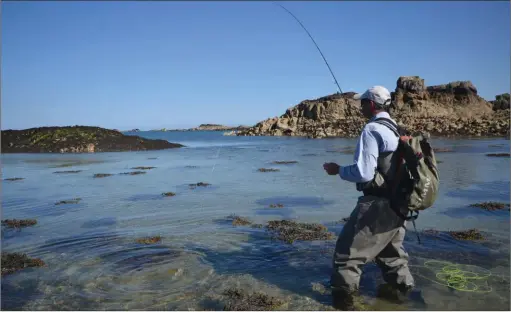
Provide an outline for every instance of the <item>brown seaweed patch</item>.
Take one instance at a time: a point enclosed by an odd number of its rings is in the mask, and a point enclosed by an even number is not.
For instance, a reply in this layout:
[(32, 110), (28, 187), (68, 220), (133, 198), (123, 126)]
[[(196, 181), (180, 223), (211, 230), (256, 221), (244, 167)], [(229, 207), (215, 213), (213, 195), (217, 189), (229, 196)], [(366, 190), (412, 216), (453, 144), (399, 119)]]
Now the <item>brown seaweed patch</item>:
[(510, 153), (488, 153), (490, 154), (486, 154), (486, 156), (491, 157), (510, 157)]
[(171, 192), (166, 192), (162, 193), (163, 196), (168, 197), (172, 197), (176, 195), (175, 193)]
[(273, 235), (273, 237), (291, 244), (296, 240), (329, 240), (335, 238), (334, 233), (328, 231), (326, 227), (320, 224), (310, 223), (299, 223), (294, 221), (286, 220), (276, 220), (272, 221), (269, 221), (266, 227)]
[(460, 231), (449, 231), (448, 233), (454, 238), (460, 240), (484, 240), (484, 236), (476, 229), (468, 229), (470, 230)]
[(7, 178), (3, 180), (5, 181), (17, 181), (24, 180), (24, 178), (15, 177), (13, 178)]
[(140, 167), (134, 167), (130, 169), (135, 170), (148, 170), (156, 168), (156, 167), (147, 166), (149, 167), (142, 166), (138, 166)]
[(147, 237), (141, 238), (136, 239), (136, 242), (140, 244), (154, 244), (162, 241), (162, 237), (158, 235), (158, 236)]
[(1, 221), (1, 224), (6, 226), (10, 228), (19, 228), (31, 226), (32, 226), (38, 223), (37, 222), (35, 219), (22, 219), (16, 220), (18, 219), (7, 219)]
[(95, 173), (93, 177), (96, 178), (102, 178), (112, 176), (112, 174), (100, 173), (96, 174)]
[(229, 288), (222, 293), (226, 298), (226, 303), (224, 307), (224, 311), (263, 311), (274, 310), (278, 308), (284, 304), (284, 301), (278, 298), (270, 296), (262, 292), (255, 292), (249, 293), (243, 290), (234, 288)]
[(191, 189), (195, 189), (197, 187), (206, 187), (211, 185), (211, 184), (203, 182), (198, 182), (200, 183), (193, 184), (189, 184), (189, 186)]
[(290, 161), (274, 161), (273, 164), (293, 164), (298, 163), (298, 161), (292, 160)]
[(451, 152), (455, 151), (454, 150), (447, 148), (433, 148), (433, 151), (436, 153)]
[(69, 170), (65, 171), (58, 171), (52, 172), (55, 174), (68, 174), (79, 173), (83, 171), (81, 170)]
[(252, 224), (252, 222), (247, 218), (235, 215), (236, 214), (232, 214), (226, 218), (229, 220), (232, 220), (232, 225), (237, 226), (243, 226)]
[(472, 204), (469, 206), (473, 207), (477, 207), (485, 210), (490, 211), (502, 210), (507, 208), (509, 211), (510, 205), (510, 204), (495, 202), (483, 202), (481, 203)]
[(270, 204), (269, 207), (272, 208), (283, 208), (284, 206), (284, 205), (279, 203), (277, 204)]
[(79, 198), (73, 198), (75, 199), (67, 200), (62, 200), (58, 202), (55, 203), (55, 205), (68, 204), (77, 204), (83, 199)]
[(36, 258), (29, 258), (26, 254), (16, 253), (7, 253), (3, 252), (1, 258), (1, 274), (2, 276), (13, 273), (19, 270), (29, 267), (40, 267), (45, 266), (45, 262), (40, 259)]
[(144, 174), (147, 172), (143, 171), (135, 171), (131, 172), (128, 172), (120, 173), (120, 175), (137, 175)]
[(258, 171), (261, 172), (276, 172), (280, 171), (280, 169), (272, 168), (259, 168)]

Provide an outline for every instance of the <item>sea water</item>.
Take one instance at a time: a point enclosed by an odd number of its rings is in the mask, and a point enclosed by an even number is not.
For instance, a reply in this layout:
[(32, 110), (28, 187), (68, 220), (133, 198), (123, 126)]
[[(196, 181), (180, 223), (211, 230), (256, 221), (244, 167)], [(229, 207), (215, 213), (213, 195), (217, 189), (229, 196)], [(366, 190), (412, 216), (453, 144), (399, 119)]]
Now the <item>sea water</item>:
[[(21, 252), (44, 261), (46, 267), (30, 268), (2, 277), (2, 309), (60, 310), (73, 309), (102, 309), (180, 310), (222, 309), (221, 292), (228, 287), (238, 287), (251, 291), (260, 290), (287, 302), (281, 309), (298, 310), (329, 310), (328, 284), (335, 241), (302, 241), (289, 244), (271, 239), (264, 228), (235, 227), (225, 218), (233, 214), (246, 217), (258, 225), (273, 220), (289, 219), (323, 224), (337, 235), (342, 229), (341, 219), (349, 216), (360, 195), (352, 184), (325, 173), (323, 163), (332, 161), (344, 166), (353, 162), (353, 155), (341, 150), (355, 147), (356, 139), (333, 139), (313, 140), (298, 138), (223, 136), (221, 132), (140, 132), (131, 134), (185, 144), (184, 148), (156, 151), (86, 154), (2, 154), (2, 179), (18, 177), (24, 180), (2, 182), (2, 219), (37, 218), (37, 225), (17, 230), (2, 228), (2, 252)], [(374, 309), (467, 310), (509, 310), (509, 292), (509, 210), (487, 212), (469, 205), (485, 201), (509, 202), (510, 178), (509, 158), (486, 157), (486, 153), (509, 152), (509, 141), (502, 139), (433, 139), (432, 146), (450, 148), (452, 152), (438, 153), (441, 187), (435, 206), (421, 213), (416, 223), (421, 239), (420, 245), (410, 223), (405, 245), (420, 295), (416, 301), (400, 306), (388, 306), (375, 299), (376, 286), (383, 281), (376, 265), (365, 266), (360, 290)], [(464, 292), (441, 281), (450, 264), (436, 261), (449, 261), (469, 272), (465, 276), (480, 276), (478, 280), (465, 280)], [(458, 241), (443, 232), (479, 229), (486, 236), (484, 241)], [(138, 244), (135, 239), (160, 234), (162, 241), (153, 245)], [(119, 175), (139, 166), (156, 167), (140, 175)], [(54, 205), (58, 201), (82, 198), (77, 204)], [(190, 183), (209, 182), (207, 187), (189, 188)], [(438, 235), (423, 234), (425, 228), (440, 231)], [(279, 172), (259, 172), (258, 168), (277, 168)], [(113, 174), (104, 178), (93, 178), (96, 173)], [(291, 164), (274, 164), (273, 161), (297, 161)], [(81, 170), (77, 173), (54, 173), (66, 170)], [(174, 192), (176, 196), (164, 197), (162, 192)], [(282, 204), (283, 208), (270, 208), (271, 204)]]

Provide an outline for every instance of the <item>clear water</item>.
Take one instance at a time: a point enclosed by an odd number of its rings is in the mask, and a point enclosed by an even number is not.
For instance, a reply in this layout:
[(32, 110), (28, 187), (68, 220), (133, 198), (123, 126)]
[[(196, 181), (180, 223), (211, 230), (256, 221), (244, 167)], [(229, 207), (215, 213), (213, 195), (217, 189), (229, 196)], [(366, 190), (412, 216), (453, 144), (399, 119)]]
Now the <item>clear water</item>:
[[(299, 310), (329, 310), (330, 296), (325, 292), (331, 269), (331, 259), (335, 241), (299, 242), (292, 245), (270, 240), (264, 229), (232, 226), (226, 218), (230, 213), (245, 216), (257, 223), (278, 219), (295, 219), (300, 221), (322, 223), (338, 235), (343, 226), (335, 221), (348, 217), (359, 195), (351, 184), (326, 174), (322, 168), (324, 162), (350, 163), (352, 155), (332, 152), (356, 144), (352, 139), (311, 140), (296, 138), (222, 136), (222, 132), (141, 132), (136, 135), (186, 144), (186, 148), (160, 151), (67, 155), (28, 154), (2, 155), (3, 178), (22, 177), (21, 181), (2, 181), (2, 218), (37, 218), (37, 225), (19, 231), (2, 228), (2, 252), (25, 252), (46, 262), (45, 268), (30, 268), (2, 278), (2, 309), (58, 310), (79, 309), (123, 310), (128, 309), (155, 310), (222, 309), (220, 294), (225, 287), (235, 286), (250, 290), (260, 290), (283, 299), (287, 304), (280, 309)], [(486, 212), (468, 205), (483, 201), (509, 202), (510, 173), (509, 158), (489, 158), (485, 152), (509, 152), (509, 141), (498, 139), (461, 140), (434, 139), (434, 147), (455, 147), (455, 152), (437, 154), (441, 173), (441, 193), (434, 208), (422, 213), (417, 224), (418, 231), (432, 228), (442, 231), (477, 228), (488, 237), (483, 242), (468, 242), (455, 240), (443, 234), (438, 237), (421, 234), (422, 245), (418, 243), (411, 224), (405, 244), (422, 298), (401, 306), (389, 305), (374, 298), (377, 284), (382, 282), (378, 268), (372, 264), (366, 265), (361, 284), (362, 291), (372, 309), (443, 310), (509, 310), (509, 240), (510, 226), (509, 211)], [(479, 287), (472, 292), (458, 291), (440, 284), (436, 276), (443, 265), (432, 270), (427, 268), (433, 259), (476, 266), (465, 270), (492, 272), (483, 282), (492, 288)], [(161, 234), (163, 242), (153, 245), (135, 244), (135, 238)], [(155, 166), (144, 175), (128, 176), (114, 174), (130, 171), (134, 166)], [(57, 201), (81, 197), (79, 204), (54, 205)], [(211, 182), (211, 187), (190, 189), (188, 183)], [(297, 164), (273, 165), (275, 160), (297, 160)], [(62, 170), (84, 170), (74, 174), (53, 174)], [(94, 179), (94, 173), (112, 173), (110, 177)], [(280, 172), (257, 172), (262, 168), (279, 168)], [(175, 197), (163, 198), (161, 192), (176, 192)], [(270, 204), (284, 203), (285, 208), (268, 208)]]

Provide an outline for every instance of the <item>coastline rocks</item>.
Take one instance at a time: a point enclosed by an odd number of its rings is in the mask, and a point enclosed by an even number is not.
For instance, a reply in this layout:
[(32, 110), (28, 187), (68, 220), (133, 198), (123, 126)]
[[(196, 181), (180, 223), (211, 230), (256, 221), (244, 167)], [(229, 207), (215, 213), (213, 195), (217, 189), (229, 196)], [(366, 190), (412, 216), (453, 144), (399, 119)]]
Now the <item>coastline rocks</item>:
[(136, 136), (125, 135), (117, 131), (97, 127), (81, 126), (75, 126), (71, 127), (44, 127), (21, 130), (6, 130), (1, 132), (1, 142), (2, 153), (85, 153), (108, 152), (157, 150), (184, 147), (180, 144), (171, 143), (165, 140), (161, 140), (147, 139)]
[[(426, 86), (424, 79), (417, 76), (407, 76), (398, 78), (395, 90), (391, 94), (393, 101), (390, 111), (393, 117), (410, 132), (425, 131), (437, 136), (509, 136), (509, 95), (499, 95), (493, 103), (486, 101), (478, 95), (476, 87), (469, 81), (457, 81), (442, 85)], [(360, 112), (360, 101), (353, 99), (354, 92), (347, 92), (342, 94), (338, 93), (313, 100), (306, 100), (293, 107), (287, 109), (283, 115), (266, 119), (249, 128), (228, 135), (247, 136), (295, 136), (313, 138), (342, 137), (357, 137), (362, 129), (366, 122)]]

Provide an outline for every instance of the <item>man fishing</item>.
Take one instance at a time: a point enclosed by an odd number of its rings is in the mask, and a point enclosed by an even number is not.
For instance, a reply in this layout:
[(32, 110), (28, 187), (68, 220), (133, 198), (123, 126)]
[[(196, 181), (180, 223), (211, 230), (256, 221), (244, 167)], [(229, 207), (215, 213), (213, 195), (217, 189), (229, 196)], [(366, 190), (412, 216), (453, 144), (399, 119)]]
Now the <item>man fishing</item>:
[(339, 175), (341, 179), (355, 183), (358, 191), (363, 191), (364, 195), (359, 198), (356, 206), (338, 238), (333, 257), (333, 271), (331, 277), (333, 308), (344, 310), (356, 310), (358, 302), (357, 298), (361, 273), (361, 266), (373, 260), (378, 264), (382, 271), (386, 284), (380, 285), (379, 296), (400, 301), (404, 299), (414, 286), (414, 280), (408, 268), (408, 255), (402, 246), (405, 235), (405, 220), (399, 216), (395, 209), (406, 215), (406, 206), (399, 207), (395, 203), (391, 206), (389, 201), (392, 182), (397, 165), (397, 157), (395, 152), (398, 146), (400, 131), (395, 121), (391, 119), (387, 111), (391, 103), (391, 93), (384, 87), (374, 86), (362, 94), (355, 95), (355, 99), (360, 99), (362, 113), (369, 121), (362, 130), (354, 156), (354, 163), (348, 166), (340, 166), (335, 163), (324, 163), (324, 170), (330, 175)]

